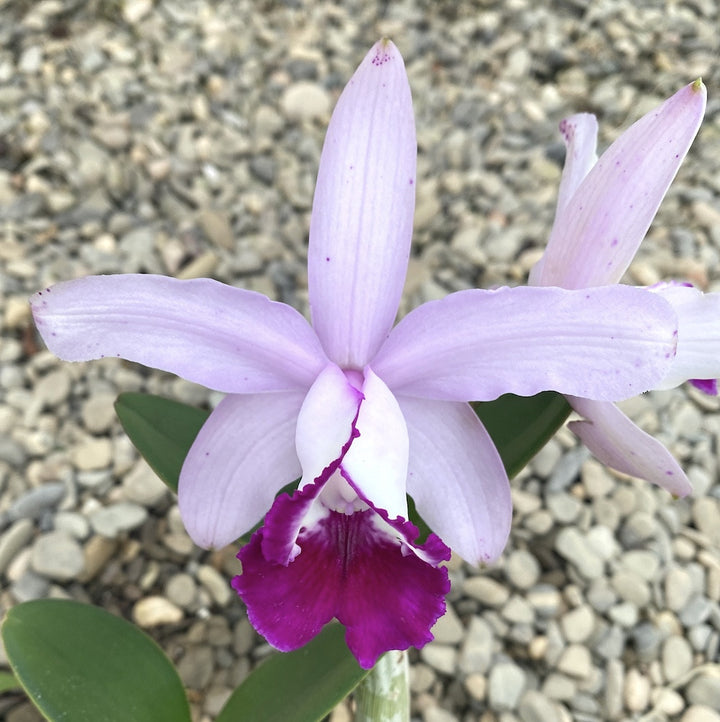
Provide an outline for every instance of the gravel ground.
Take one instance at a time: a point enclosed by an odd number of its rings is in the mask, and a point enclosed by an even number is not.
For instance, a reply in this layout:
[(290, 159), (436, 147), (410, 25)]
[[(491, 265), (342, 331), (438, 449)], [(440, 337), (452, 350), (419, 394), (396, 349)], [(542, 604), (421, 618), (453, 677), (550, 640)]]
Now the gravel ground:
[[(90, 273), (155, 272), (186, 278), (207, 275), (307, 309), (306, 240), (314, 180), (326, 124), (337, 95), (369, 47), (382, 35), (389, 35), (404, 53), (414, 98), (419, 148), (415, 243), (402, 310), (461, 288), (522, 283), (550, 232), (563, 152), (556, 124), (566, 115), (583, 110), (599, 115), (602, 149), (632, 121), (686, 83), (703, 75), (710, 96), (706, 121), (626, 280), (643, 284), (670, 277), (690, 279), (705, 290), (720, 290), (720, 77), (717, 4), (712, 0), (436, 2), (259, 2), (219, 0), (45, 0), (0, 2), (0, 612), (23, 600), (63, 595), (95, 603), (134, 619), (159, 641), (180, 669), (198, 720), (212, 720), (231, 690), (270, 649), (250, 628), (227, 577), (237, 570), (233, 549), (211, 554), (195, 548), (183, 530), (174, 500), (134, 451), (114, 415), (111, 402), (120, 391), (145, 390), (200, 405), (216, 405), (219, 396), (165, 374), (110, 359), (86, 364), (63, 364), (43, 349), (31, 323), (26, 297), (42, 286)], [(720, 721), (720, 485), (718, 481), (719, 401), (685, 388), (636, 398), (624, 406), (630, 415), (666, 442), (683, 462), (696, 489), (693, 497), (677, 501), (649, 485), (607, 471), (564, 429), (513, 482), (516, 519), (510, 543), (500, 563), (480, 573), (453, 558), (451, 608), (435, 629), (436, 641), (412, 655), (413, 719), (425, 722)], [(40, 719), (22, 698), (0, 697), (0, 715), (10, 722)], [(332, 715), (333, 722), (352, 718), (343, 704)]]

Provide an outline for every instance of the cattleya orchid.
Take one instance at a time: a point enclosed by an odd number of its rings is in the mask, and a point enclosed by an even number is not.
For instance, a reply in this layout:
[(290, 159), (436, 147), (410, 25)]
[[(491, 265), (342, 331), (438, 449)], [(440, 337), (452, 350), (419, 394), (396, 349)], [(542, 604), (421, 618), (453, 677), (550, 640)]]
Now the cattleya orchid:
[[(363, 667), (370, 667), (385, 650), (421, 646), (432, 638), (430, 628), (444, 610), (449, 546), (472, 564), (496, 560), (506, 543), (512, 515), (509, 481), (492, 441), (467, 401), (493, 399), (506, 391), (527, 396), (546, 389), (607, 402), (629, 397), (659, 382), (667, 373), (675, 353), (676, 314), (661, 296), (625, 286), (585, 290), (530, 288), (462, 291), (415, 309), (393, 328), (409, 257), (414, 207), (416, 143), (410, 90), (401, 55), (386, 39), (373, 46), (338, 100), (323, 147), (310, 225), (308, 279), (312, 326), (297, 311), (256, 293), (204, 279), (184, 281), (153, 275), (94, 276), (58, 284), (32, 297), (36, 325), (51, 351), (64, 359), (77, 361), (115, 356), (157, 367), (227, 394), (205, 423), (186, 458), (179, 482), (179, 509), (190, 536), (202, 547), (223, 547), (249, 530), (264, 515), (264, 524), (239, 553), (243, 573), (232, 581), (255, 627), (277, 648), (288, 651), (305, 643), (335, 616), (345, 626), (348, 645)], [(419, 544), (417, 529), (408, 521), (407, 492), (435, 534)], [(300, 476), (297, 492), (275, 496), (279, 489)]]
[[(617, 284), (629, 266), (665, 194), (700, 127), (706, 103), (706, 88), (700, 80), (689, 84), (627, 129), (597, 160), (597, 121), (592, 114), (579, 114), (562, 121), (560, 128), (568, 150), (561, 180), (556, 217), (546, 251), (529, 275), (531, 285), (558, 286), (572, 289)], [(636, 426), (615, 404), (568, 395), (569, 403), (584, 419), (568, 424), (601, 462), (617, 470), (652, 482), (681, 497), (693, 490), (682, 468), (662, 444)], [(660, 283), (647, 289), (665, 298), (674, 307), (679, 320), (677, 354), (666, 376), (654, 388), (671, 389), (688, 380), (708, 393), (717, 393), (716, 377), (720, 376), (720, 293), (704, 294), (688, 284)]]

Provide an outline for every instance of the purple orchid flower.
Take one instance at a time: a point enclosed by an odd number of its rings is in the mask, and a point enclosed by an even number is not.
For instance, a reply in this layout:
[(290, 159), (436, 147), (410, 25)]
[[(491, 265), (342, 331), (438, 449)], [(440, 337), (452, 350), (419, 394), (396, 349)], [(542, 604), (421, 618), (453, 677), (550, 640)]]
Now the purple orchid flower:
[[(706, 88), (700, 80), (688, 85), (630, 127), (596, 160), (597, 121), (593, 115), (579, 114), (562, 121), (560, 128), (568, 149), (561, 181), (556, 216), (545, 254), (530, 272), (530, 284), (578, 289), (618, 283), (629, 266), (701, 124), (706, 102)], [(663, 445), (631, 422), (614, 404), (575, 396), (568, 396), (569, 403), (585, 419), (568, 424), (602, 463), (624, 473), (648, 480), (682, 497), (693, 490), (683, 470)], [(708, 392), (716, 391), (715, 377), (720, 376), (720, 342), (717, 319), (720, 315), (720, 294), (705, 294), (684, 284), (659, 284), (648, 289), (670, 301), (679, 317), (677, 354), (667, 376), (653, 388), (670, 389), (689, 379)]]
[[(414, 206), (416, 143), (410, 90), (401, 55), (388, 40), (374, 45), (340, 97), (330, 123), (321, 159), (310, 226), (308, 278), (312, 326), (295, 310), (254, 293), (204, 279), (185, 281), (150, 275), (95, 276), (59, 284), (32, 297), (36, 324), (51, 351), (70, 361), (116, 356), (160, 368), (227, 394), (205, 423), (185, 460), (179, 483), (179, 507), (189, 534), (201, 547), (221, 547), (243, 535), (265, 514), (265, 524), (239, 553), (244, 572), (232, 582), (247, 606), (251, 623), (277, 648), (288, 651), (304, 644), (335, 616), (346, 627), (348, 645), (363, 667), (370, 667), (385, 650), (420, 646), (432, 639), (430, 628), (444, 611), (449, 545), (472, 564), (496, 560), (506, 544), (512, 515), (509, 482), (493, 442), (466, 401), (492, 399), (505, 392), (528, 395), (549, 389), (609, 402), (637, 394), (665, 377), (675, 352), (676, 316), (662, 297), (629, 287), (580, 290), (533, 288), (463, 291), (417, 308), (393, 328), (409, 257)], [(417, 530), (408, 520), (407, 493), (411, 494), (421, 515), (436, 532), (420, 545)], [(274, 494), (301, 475), (300, 487), (292, 496)]]

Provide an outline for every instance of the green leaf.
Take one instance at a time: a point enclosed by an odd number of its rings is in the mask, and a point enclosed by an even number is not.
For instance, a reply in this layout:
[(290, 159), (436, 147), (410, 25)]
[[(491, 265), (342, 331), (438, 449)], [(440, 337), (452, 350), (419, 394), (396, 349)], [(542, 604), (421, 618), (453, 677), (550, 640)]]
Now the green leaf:
[(8, 658), (16, 676), (35, 705), (49, 721), (81, 722), (190, 722), (190, 713), (184, 689), (175, 669), (157, 644), (132, 624), (99, 608), (67, 600), (45, 599), (27, 602), (10, 609), (2, 626), (2, 636)]
[(176, 492), (181, 467), (189, 449), (210, 412), (192, 407), (182, 403), (154, 395), (138, 393), (124, 393), (119, 395), (115, 403), (115, 409), (125, 431), (132, 442), (154, 471), (172, 490)]
[(416, 540), (419, 543), (424, 543), (432, 531), (425, 521), (422, 518), (417, 511), (414, 499), (409, 495), (407, 496), (408, 510), (408, 518), (418, 529), (418, 536)]
[(256, 668), (233, 693), (217, 718), (215, 722), (240, 722), (260, 720), (264, 722), (316, 722), (324, 717), (362, 681), (368, 672), (360, 667), (346, 646), (343, 627), (338, 624), (330, 624), (317, 636), (302, 648), (292, 652), (273, 655)]
[(509, 476), (514, 477), (528, 462), (550, 439), (562, 425), (570, 414), (571, 408), (562, 395), (551, 391), (546, 391), (530, 397), (521, 397), (508, 393), (491, 402), (476, 402), (471, 404), (492, 438), (499, 452)]
[(4, 672), (0, 672), (0, 694), (13, 691), (17, 691), (22, 689), (21, 685), (17, 679), (12, 673)]

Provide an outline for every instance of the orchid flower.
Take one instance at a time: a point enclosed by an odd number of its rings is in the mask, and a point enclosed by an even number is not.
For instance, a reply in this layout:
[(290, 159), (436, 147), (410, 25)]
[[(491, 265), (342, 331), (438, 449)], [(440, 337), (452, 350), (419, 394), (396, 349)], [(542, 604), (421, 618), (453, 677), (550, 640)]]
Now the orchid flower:
[[(593, 115), (579, 114), (562, 121), (560, 128), (568, 150), (560, 186), (557, 212), (546, 251), (530, 273), (530, 284), (578, 289), (618, 283), (629, 266), (661, 202), (701, 124), (706, 102), (706, 89), (700, 80), (688, 85), (630, 127), (596, 160), (597, 121)], [(616, 470), (651, 481), (680, 497), (693, 490), (683, 470), (663, 445), (640, 429), (613, 404), (576, 396), (568, 396), (569, 404), (585, 419), (568, 424), (600, 461)], [(706, 294), (682, 284), (659, 284), (648, 289), (670, 301), (679, 318), (677, 355), (666, 377), (653, 388), (670, 389), (689, 379), (705, 391), (716, 392), (716, 379), (720, 373), (720, 294)]]
[[(335, 616), (346, 628), (347, 643), (363, 667), (370, 667), (385, 650), (420, 646), (432, 639), (430, 628), (444, 611), (449, 545), (473, 565), (498, 558), (507, 540), (512, 514), (509, 481), (492, 441), (467, 401), (493, 399), (506, 391), (527, 396), (548, 389), (605, 401), (627, 398), (661, 381), (675, 356), (676, 315), (665, 299), (630, 287), (583, 290), (532, 288), (463, 291), (415, 309), (393, 329), (409, 257), (414, 207), (416, 144), (410, 89), (401, 56), (393, 44), (382, 40), (371, 49), (337, 102), (322, 152), (310, 225), (308, 279), (312, 326), (294, 309), (258, 294), (205, 279), (184, 281), (153, 275), (94, 276), (58, 284), (32, 297), (36, 325), (51, 351), (64, 359), (78, 361), (115, 356), (163, 369), (227, 394), (205, 423), (186, 458), (179, 481), (179, 508), (189, 534), (202, 547), (220, 547), (234, 541), (265, 515), (264, 524), (239, 553), (243, 574), (232, 580), (255, 627), (276, 648), (289, 651), (304, 644)], [(407, 492), (425, 521), (438, 533), (418, 544), (418, 530), (408, 521)], [(300, 476), (297, 492), (275, 496), (279, 489)]]

